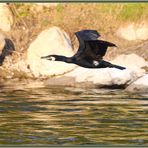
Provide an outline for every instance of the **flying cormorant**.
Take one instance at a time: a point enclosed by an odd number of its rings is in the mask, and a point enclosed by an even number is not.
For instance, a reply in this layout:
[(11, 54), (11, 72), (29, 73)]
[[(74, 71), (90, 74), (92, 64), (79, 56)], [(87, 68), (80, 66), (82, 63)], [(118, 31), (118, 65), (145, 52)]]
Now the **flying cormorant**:
[(108, 47), (116, 47), (116, 45), (112, 43), (105, 41), (96, 39), (101, 36), (100, 35), (96, 30), (83, 30), (75, 33), (76, 37), (77, 36), (79, 43), (79, 47), (77, 53), (71, 57), (67, 57), (60, 55), (51, 55), (40, 57), (43, 58), (44, 58), (48, 60), (55, 61), (63, 61), (63, 62), (76, 64), (82, 67), (89, 68), (100, 68), (113, 67), (122, 70), (126, 68), (124, 67), (112, 64), (108, 62), (103, 60), (103, 56), (104, 56), (106, 52)]
[(12, 53), (15, 49), (15, 47), (13, 43), (10, 39), (6, 38), (4, 40), (5, 44), (1, 51), (0, 58), (0, 65), (1, 67), (3, 63), (6, 56), (11, 55), (12, 55)]

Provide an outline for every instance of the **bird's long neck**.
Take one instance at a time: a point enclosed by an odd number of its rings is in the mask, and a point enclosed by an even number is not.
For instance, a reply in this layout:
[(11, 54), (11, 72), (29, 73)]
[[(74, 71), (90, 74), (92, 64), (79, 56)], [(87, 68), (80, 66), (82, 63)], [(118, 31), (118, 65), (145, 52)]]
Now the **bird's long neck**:
[(62, 61), (68, 63), (72, 63), (72, 62), (71, 58), (65, 56), (55, 55), (54, 58), (55, 56), (55, 61)]

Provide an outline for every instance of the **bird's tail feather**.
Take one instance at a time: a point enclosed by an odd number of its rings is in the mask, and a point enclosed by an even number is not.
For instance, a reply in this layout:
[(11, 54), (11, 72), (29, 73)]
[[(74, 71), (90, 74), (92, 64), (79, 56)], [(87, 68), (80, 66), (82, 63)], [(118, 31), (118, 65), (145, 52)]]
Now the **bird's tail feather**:
[(109, 62), (102, 60), (100, 64), (102, 68), (108, 67), (112, 68), (116, 68), (122, 70), (126, 69), (127, 68), (117, 65), (113, 64)]
[(112, 64), (113, 67), (118, 69), (123, 70), (127, 68), (121, 66)]

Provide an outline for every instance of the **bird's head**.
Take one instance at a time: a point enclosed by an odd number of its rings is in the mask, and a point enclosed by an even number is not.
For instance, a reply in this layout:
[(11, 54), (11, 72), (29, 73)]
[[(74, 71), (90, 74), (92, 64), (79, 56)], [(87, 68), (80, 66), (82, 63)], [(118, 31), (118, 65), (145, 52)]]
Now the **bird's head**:
[(56, 61), (58, 59), (57, 55), (47, 55), (49, 56), (44, 56), (40, 58), (42, 59), (46, 59), (52, 61)]

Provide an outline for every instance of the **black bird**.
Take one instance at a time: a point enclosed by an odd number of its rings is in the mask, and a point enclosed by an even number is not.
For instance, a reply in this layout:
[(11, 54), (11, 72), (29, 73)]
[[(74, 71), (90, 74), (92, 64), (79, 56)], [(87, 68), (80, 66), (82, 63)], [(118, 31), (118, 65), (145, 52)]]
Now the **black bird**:
[(1, 67), (3, 63), (6, 56), (11, 55), (12, 55), (13, 51), (15, 51), (15, 47), (13, 43), (10, 39), (6, 38), (3, 40), (5, 40), (5, 44), (1, 52), (0, 57), (0, 65)]
[(103, 56), (104, 56), (106, 52), (108, 47), (116, 47), (116, 45), (112, 43), (105, 41), (96, 39), (101, 36), (100, 35), (96, 30), (83, 30), (75, 33), (76, 37), (77, 36), (79, 43), (79, 47), (77, 53), (71, 57), (67, 57), (60, 55), (51, 55), (40, 57), (43, 58), (44, 58), (48, 60), (55, 61), (62, 61), (68, 63), (73, 63), (78, 65), (82, 67), (89, 68), (100, 68), (113, 67), (122, 70), (126, 68), (124, 67), (112, 64), (108, 62), (103, 60)]

